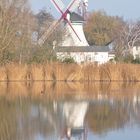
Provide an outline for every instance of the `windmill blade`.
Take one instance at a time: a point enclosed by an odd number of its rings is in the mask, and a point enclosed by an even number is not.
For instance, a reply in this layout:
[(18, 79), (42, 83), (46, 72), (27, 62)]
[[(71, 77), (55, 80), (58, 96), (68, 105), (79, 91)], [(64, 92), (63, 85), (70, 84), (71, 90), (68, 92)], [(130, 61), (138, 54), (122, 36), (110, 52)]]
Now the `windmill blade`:
[(41, 37), (38, 41), (38, 43), (41, 47), (48, 38), (54, 31), (60, 23), (63, 18), (61, 17), (58, 21), (54, 21), (53, 23), (49, 28)]
[(75, 11), (80, 4), (81, 0), (72, 0), (70, 4), (68, 5), (67, 9), (72, 12)]
[(57, 10), (57, 11), (62, 13), (65, 7), (64, 2), (63, 4), (62, 0), (50, 0), (51, 2)]
[(81, 39), (80, 38), (71, 24), (68, 19), (65, 19), (75, 34), (81, 43)]

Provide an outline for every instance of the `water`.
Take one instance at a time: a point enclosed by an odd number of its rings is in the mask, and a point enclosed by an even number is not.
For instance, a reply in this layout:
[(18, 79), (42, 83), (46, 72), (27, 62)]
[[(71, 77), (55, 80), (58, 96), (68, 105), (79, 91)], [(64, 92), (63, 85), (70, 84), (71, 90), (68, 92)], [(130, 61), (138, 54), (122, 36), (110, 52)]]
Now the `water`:
[(132, 140), (136, 140), (140, 138), (140, 83), (134, 84), (112, 83), (67, 83), (46, 83), (42, 82), (26, 83), (18, 83), (0, 83), (0, 140), (125, 140), (123, 139)]

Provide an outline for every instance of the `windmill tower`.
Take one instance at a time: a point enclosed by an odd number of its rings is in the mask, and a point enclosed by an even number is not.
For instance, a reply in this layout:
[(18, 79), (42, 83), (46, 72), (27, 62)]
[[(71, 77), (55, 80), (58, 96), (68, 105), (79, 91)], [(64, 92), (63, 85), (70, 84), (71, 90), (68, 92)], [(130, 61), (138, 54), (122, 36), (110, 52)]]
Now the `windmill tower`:
[[(62, 40), (61, 46), (89, 46), (84, 34), (83, 28), (84, 18), (83, 16), (79, 14), (74, 12), (75, 10), (80, 8), (81, 6), (84, 7), (85, 4), (85, 9), (87, 8), (87, 4), (84, 3), (89, 1), (85, 0), (71, 0), (71, 1), (67, 7), (65, 5), (62, 0), (51, 0), (52, 3), (55, 7), (61, 14), (61, 15), (60, 19), (56, 22), (53, 23), (50, 27), (42, 36), (38, 41), (38, 44), (41, 45), (46, 41), (49, 36), (61, 22), (62, 21), (63, 21), (65, 29), (65, 33), (63, 37), (63, 42)], [(85, 15), (85, 12), (82, 12), (82, 14), (84, 13)], [(82, 3), (82, 5), (80, 4)]]

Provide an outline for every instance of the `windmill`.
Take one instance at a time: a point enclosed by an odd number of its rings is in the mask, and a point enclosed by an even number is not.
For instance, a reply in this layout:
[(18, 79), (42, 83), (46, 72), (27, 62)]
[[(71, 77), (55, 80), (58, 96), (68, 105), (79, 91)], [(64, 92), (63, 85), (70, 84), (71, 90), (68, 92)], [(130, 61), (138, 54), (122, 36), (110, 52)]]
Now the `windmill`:
[(45, 41), (53, 32), (57, 26), (62, 22), (60, 21), (66, 21), (64, 22), (68, 24), (67, 25), (71, 28), (71, 30), (79, 42), (83, 42), (81, 41), (86, 39), (82, 39), (85, 37), (80, 37), (78, 33), (76, 31), (72, 25), (70, 21), (70, 13), (77, 9), (79, 6), (81, 2), (81, 0), (71, 0), (71, 1), (67, 7), (65, 5), (62, 0), (51, 0), (52, 3), (56, 9), (61, 15), (61, 16), (58, 21), (53, 22), (53, 23), (49, 28), (42, 36), (38, 41), (38, 44), (41, 46)]

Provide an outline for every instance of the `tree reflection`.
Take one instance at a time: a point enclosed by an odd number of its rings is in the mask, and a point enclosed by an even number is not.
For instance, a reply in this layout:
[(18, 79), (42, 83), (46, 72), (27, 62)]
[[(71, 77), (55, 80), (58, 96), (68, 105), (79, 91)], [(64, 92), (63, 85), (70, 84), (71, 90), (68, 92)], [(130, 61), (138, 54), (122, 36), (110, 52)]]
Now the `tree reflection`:
[(17, 127), (17, 116), (16, 107), (15, 109), (16, 104), (6, 100), (4, 98), (0, 98), (0, 140), (16, 140)]
[[(110, 131), (122, 128), (124, 128), (126, 124), (128, 124), (130, 122), (130, 118), (132, 121), (132, 114), (136, 114), (132, 111), (134, 110), (132, 102), (125, 100), (121, 100), (119, 101), (115, 101), (112, 103), (108, 101), (92, 103), (90, 104), (88, 112), (87, 111), (86, 121), (91, 131), (92, 131), (97, 134), (104, 134)], [(134, 117), (133, 118), (134, 120)]]

